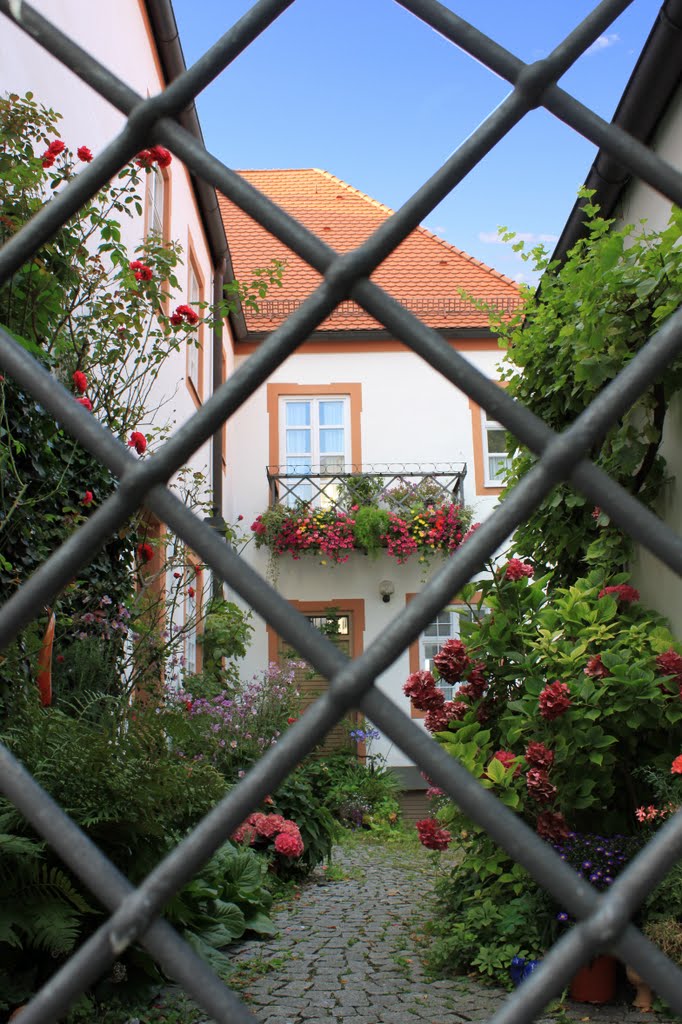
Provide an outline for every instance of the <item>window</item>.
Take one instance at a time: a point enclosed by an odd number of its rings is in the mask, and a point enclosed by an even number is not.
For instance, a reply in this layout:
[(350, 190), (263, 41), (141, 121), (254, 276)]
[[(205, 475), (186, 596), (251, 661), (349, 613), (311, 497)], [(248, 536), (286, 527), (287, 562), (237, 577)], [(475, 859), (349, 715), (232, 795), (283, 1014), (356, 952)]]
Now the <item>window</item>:
[[(195, 674), (197, 670), (197, 617), (198, 611), (196, 590), (192, 585), (188, 585), (185, 590), (185, 624), (186, 628), (185, 639), (185, 671), (186, 675)], [(192, 573), (189, 578), (194, 578)]]
[[(193, 397), (200, 403), (203, 398), (203, 351), (202, 326), (199, 326), (198, 330), (190, 331), (187, 338), (187, 378)], [(188, 268), (188, 303), (191, 308), (198, 311), (200, 304), (203, 300), (203, 291), (202, 284), (199, 274), (192, 258), (190, 257)]]
[(164, 208), (166, 185), (164, 177), (160, 168), (154, 166), (147, 175), (147, 197), (148, 209), (147, 234), (153, 232), (165, 238)]
[[(433, 659), (447, 640), (460, 638), (460, 626), (462, 619), (472, 620), (472, 613), (466, 605), (453, 605), (446, 608), (429, 624), (419, 638), (419, 670), (431, 670)], [(452, 700), (457, 687), (440, 680), (437, 685), (444, 691), (445, 700)]]
[(349, 396), (328, 396), (322, 397), (281, 397), (280, 402), (280, 465), (287, 474), (321, 476), (319, 488), (308, 481), (287, 481), (290, 489), (285, 502), (292, 506), (296, 500), (309, 501), (322, 508), (328, 507), (334, 503), (339, 486), (333, 482), (325, 483), (324, 474), (341, 473), (350, 461)]
[(511, 467), (511, 458), (507, 455), (506, 436), (506, 430), (501, 424), (487, 417), (485, 410), (481, 410), (481, 420), (483, 439), (485, 479), (486, 486), (503, 486), (506, 472)]

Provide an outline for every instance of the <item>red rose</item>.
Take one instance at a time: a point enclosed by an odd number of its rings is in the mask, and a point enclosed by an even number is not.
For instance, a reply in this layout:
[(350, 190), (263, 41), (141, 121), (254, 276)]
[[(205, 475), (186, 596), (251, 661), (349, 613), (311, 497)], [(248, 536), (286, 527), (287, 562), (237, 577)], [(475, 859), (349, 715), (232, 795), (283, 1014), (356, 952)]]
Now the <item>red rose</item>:
[(557, 843), (567, 838), (570, 830), (562, 812), (544, 811), (538, 815), (536, 823), (536, 830), (539, 836), (552, 843)]
[(170, 316), (170, 322), (173, 326), (177, 326), (183, 323), (183, 316), (176, 312)]
[(134, 447), (137, 453), (140, 455), (144, 454), (147, 448), (147, 440), (144, 434), (137, 431), (133, 431), (130, 436), (128, 443), (128, 447)]
[(78, 370), (73, 373), (72, 378), (73, 384), (75, 388), (79, 393), (83, 394), (87, 388), (87, 376), (81, 371)]
[(152, 279), (153, 275), (151, 268), (143, 263), (139, 260), (134, 260), (129, 265), (131, 270), (135, 272), (134, 277), (139, 281), (143, 280), (147, 281)]
[(417, 710), (430, 711), (442, 707), (445, 701), (443, 691), (436, 687), (435, 680), (431, 673), (427, 671), (418, 671), (410, 675), (403, 687), (403, 691), (411, 700)]
[(199, 314), (189, 306), (185, 304), (178, 306), (170, 320), (175, 323), (174, 317), (181, 317), (180, 323), (185, 318), (190, 325), (193, 325), (197, 323), (199, 319)]
[(193, 704), (194, 703), (190, 700), (186, 700), (185, 703), (185, 707), (188, 712), (192, 710)]
[(240, 513), (237, 517), (237, 520), (238, 522), (243, 520), (244, 518), (245, 517), (241, 514)]
[(552, 766), (554, 759), (554, 752), (541, 743), (532, 740), (528, 745), (525, 752), (525, 759), (530, 766), (548, 771)]
[(63, 663), (65, 659), (63, 655), (59, 653), (56, 657), (56, 661), (59, 663)]
[(61, 153), (65, 148), (65, 143), (58, 139), (53, 141), (48, 145), (47, 154), (55, 157)]
[(135, 159), (135, 163), (142, 168), (151, 167), (154, 161), (153, 157), (149, 149), (145, 149), (138, 153)]
[(176, 572), (173, 573), (174, 578), (178, 579), (181, 578), (181, 573), (176, 571)]
[(557, 792), (556, 787), (550, 782), (546, 771), (538, 768), (530, 768), (526, 776), (526, 783), (529, 794), (532, 798), (541, 803), (550, 803), (555, 799)]
[(289, 717), (287, 720), (287, 724), (294, 724), (299, 719), (296, 717)]
[(42, 164), (43, 168), (48, 169), (54, 164), (55, 160), (54, 156), (47, 153), (42, 157)]
[(188, 595), (191, 599), (195, 597), (195, 589), (191, 586), (189, 586), (187, 591)]
[(162, 146), (157, 145), (150, 148), (149, 152), (151, 159), (157, 163), (162, 168), (168, 167), (172, 161), (172, 156), (170, 152)]
[(77, 148), (77, 156), (80, 161), (85, 162), (91, 162), (93, 158), (92, 153), (89, 148), (85, 146), (82, 146)]
[(154, 552), (152, 546), (147, 542), (138, 544), (137, 550), (138, 560), (141, 562), (148, 563), (154, 558)]
[(81, 502), (85, 506), (89, 506), (92, 502), (94, 497), (92, 491), (86, 490)]
[(93, 408), (91, 400), (85, 396), (81, 397), (77, 397), (74, 399), (91, 413)]
[(517, 558), (513, 558), (506, 564), (504, 575), (505, 579), (512, 581), (516, 581), (524, 577), (531, 578), (535, 571), (530, 563), (526, 563)]
[(433, 660), (441, 678), (450, 683), (455, 683), (460, 681), (470, 664), (470, 660), (467, 654), (465, 645), (459, 639), (448, 639)]
[(452, 837), (449, 831), (440, 827), (435, 819), (425, 819), (415, 822), (419, 837), (419, 841), (428, 849), (437, 850), (445, 850), (451, 841)]
[(595, 678), (603, 678), (608, 677), (611, 673), (603, 664), (601, 660), (601, 655), (598, 654), (590, 658), (584, 670), (585, 675)]
[(570, 689), (567, 684), (555, 680), (554, 683), (545, 687), (539, 696), (539, 706), (541, 716), (548, 720), (553, 720), (563, 715), (572, 703), (570, 697)]
[(673, 761), (671, 767), (671, 774), (682, 774), (682, 755), (678, 755)]
[(619, 604), (626, 604), (633, 603), (639, 600), (640, 596), (639, 592), (632, 586), (624, 584), (606, 587), (599, 592), (598, 597), (612, 596), (617, 600)]

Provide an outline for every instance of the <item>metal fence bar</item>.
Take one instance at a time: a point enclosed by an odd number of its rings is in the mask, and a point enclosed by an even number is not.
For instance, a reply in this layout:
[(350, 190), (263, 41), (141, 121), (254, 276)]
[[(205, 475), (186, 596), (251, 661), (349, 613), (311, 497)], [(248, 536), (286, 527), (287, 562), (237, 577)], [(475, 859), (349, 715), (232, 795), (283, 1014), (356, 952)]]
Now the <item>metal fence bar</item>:
[[(544, 60), (528, 66), (433, 0), (397, 1), (513, 83), (514, 91), (409, 201), (354, 252), (340, 256), (209, 154), (172, 119), (294, 0), (261, 0), (194, 65), (157, 97), (145, 101), (26, 5), (0, 0), (0, 7), (40, 43), (130, 117), (115, 142), (0, 251), (0, 279), (12, 272), (149, 139), (164, 141), (197, 175), (212, 183), (326, 277), (320, 286), (176, 435), (152, 458), (140, 465), (1, 330), (0, 356), (6, 369), (90, 451), (120, 477), (120, 488), (0, 610), (0, 645), (9, 642), (39, 607), (88, 561), (88, 556), (144, 502), (318, 669), (331, 680), (329, 688), (283, 738), (137, 889), (133, 889), (24, 772), (7, 751), (0, 749), (1, 787), (79, 876), (113, 910), (113, 915), (36, 997), (23, 1016), (27, 1024), (51, 1019), (120, 951), (138, 936), (218, 1021), (255, 1019), (208, 970), (183, 961), (185, 945), (163, 921), (152, 922), (169, 896), (187, 881), (242, 819), (351, 708), (359, 706), (545, 887), (583, 921), (553, 949), (541, 971), (503, 1005), (494, 1022), (529, 1020), (586, 957), (606, 944), (641, 968), (675, 1009), (682, 1010), (682, 974), (627, 922), (632, 912), (677, 858), (682, 845), (681, 815), (672, 819), (601, 899), (562, 863), (552, 849), (503, 806), (374, 687), (374, 681), (558, 482), (567, 479), (607, 510), (615, 522), (682, 574), (682, 541), (585, 457), (595, 438), (621, 414), (682, 349), (682, 313), (674, 315), (568, 430), (558, 436), (484, 377), (407, 310), (367, 279), (374, 269), (531, 108), (540, 104), (600, 145), (669, 197), (682, 202), (682, 175), (613, 125), (608, 125), (556, 85), (556, 81), (628, 5), (628, 0), (605, 0)], [(541, 456), (495, 513), (445, 565), (424, 590), (356, 660), (351, 663), (185, 507), (164, 484), (207, 437), (232, 414), (336, 307), (350, 297)], [(98, 878), (84, 865), (83, 850), (96, 857)]]

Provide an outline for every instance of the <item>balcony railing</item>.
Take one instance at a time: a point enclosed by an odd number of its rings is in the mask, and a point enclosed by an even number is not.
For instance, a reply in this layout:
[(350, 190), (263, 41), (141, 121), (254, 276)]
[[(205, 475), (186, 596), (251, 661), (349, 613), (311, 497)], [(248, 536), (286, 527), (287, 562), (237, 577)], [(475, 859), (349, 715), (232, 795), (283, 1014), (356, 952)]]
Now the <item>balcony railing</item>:
[(271, 505), (280, 504), (293, 508), (303, 503), (315, 508), (349, 510), (355, 505), (372, 504), (399, 513), (408, 511), (417, 504), (438, 505), (447, 503), (464, 504), (463, 483), (467, 470), (466, 463), (448, 464), (441, 463), (413, 464), (390, 463), (359, 467), (325, 468), (311, 465), (310, 472), (290, 471), (284, 466), (266, 468)]

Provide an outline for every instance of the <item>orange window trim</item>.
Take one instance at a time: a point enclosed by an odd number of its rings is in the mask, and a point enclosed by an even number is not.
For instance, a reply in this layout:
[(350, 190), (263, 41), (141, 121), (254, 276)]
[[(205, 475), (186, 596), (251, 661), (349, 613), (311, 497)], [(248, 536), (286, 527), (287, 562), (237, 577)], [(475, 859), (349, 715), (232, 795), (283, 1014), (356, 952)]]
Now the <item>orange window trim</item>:
[[(185, 383), (196, 407), (200, 407), (204, 399), (204, 346), (205, 328), (202, 322), (198, 328), (198, 336), (199, 346), (197, 351), (198, 359), (198, 380), (196, 385), (190, 378), (190, 344), (189, 337), (186, 345), (186, 362)], [(187, 262), (188, 274), (187, 301), (189, 304), (189, 270), (193, 270), (199, 286), (199, 293), (200, 301), (203, 302), (205, 297), (205, 279), (200, 267), (192, 240), (191, 234), (188, 229), (188, 258)], [(203, 317), (205, 311), (200, 311)]]
[(269, 421), (269, 467), (271, 472), (278, 472), (280, 463), (280, 441), (279, 402), (280, 397), (291, 397), (327, 395), (349, 396), (350, 404), (351, 458), (353, 469), (360, 471), (362, 464), (361, 415), (362, 405), (362, 385), (358, 383), (334, 383), (326, 385), (306, 385), (283, 383), (267, 384), (267, 409)]
[[(412, 674), (420, 670), (419, 647), (420, 636), (409, 647), (409, 672)], [(423, 719), (426, 713), (415, 708), (410, 700), (410, 716), (414, 719)], [(461, 605), (466, 606), (468, 603), (456, 597), (447, 602), (447, 606), (456, 605)], [(405, 598), (407, 604), (418, 595), (415, 593), (406, 593)], [(472, 603), (476, 601), (480, 596), (480, 592), (472, 596)]]
[(187, 567), (186, 580), (186, 587), (193, 586), (195, 591), (196, 621), (196, 673), (201, 672), (203, 665), (203, 648), (198, 638), (203, 632), (203, 592), (204, 588), (203, 575), (203, 569), (197, 572), (197, 568), (204, 565), (196, 554), (188, 550), (186, 554)]
[[(502, 493), (504, 487), (489, 486), (485, 484), (485, 472), (483, 446), (483, 417), (481, 407), (470, 398), (468, 402), (471, 415), (472, 434), (474, 463), (475, 495), (498, 495)], [(507, 381), (494, 381), (497, 385), (503, 388), (507, 386)]]

